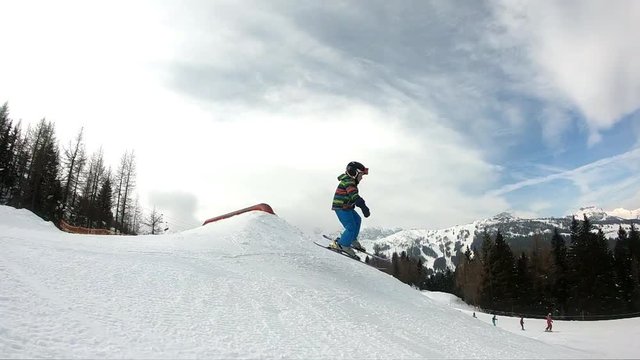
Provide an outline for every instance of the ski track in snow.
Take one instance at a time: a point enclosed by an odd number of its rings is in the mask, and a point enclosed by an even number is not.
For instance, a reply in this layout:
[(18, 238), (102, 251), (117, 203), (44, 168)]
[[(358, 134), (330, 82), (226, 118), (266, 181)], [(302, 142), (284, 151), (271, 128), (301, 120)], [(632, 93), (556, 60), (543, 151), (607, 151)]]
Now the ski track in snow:
[(71, 235), (40, 225), (21, 211), (0, 206), (0, 217), (13, 216), (13, 222), (8, 224), (0, 220), (0, 315), (0, 357), (109, 358), (506, 358), (586, 358), (590, 354), (492, 329), (463, 313), (431, 300), (386, 274), (315, 246), (312, 241), (279, 218), (268, 214), (250, 213), (175, 235), (130, 237)]

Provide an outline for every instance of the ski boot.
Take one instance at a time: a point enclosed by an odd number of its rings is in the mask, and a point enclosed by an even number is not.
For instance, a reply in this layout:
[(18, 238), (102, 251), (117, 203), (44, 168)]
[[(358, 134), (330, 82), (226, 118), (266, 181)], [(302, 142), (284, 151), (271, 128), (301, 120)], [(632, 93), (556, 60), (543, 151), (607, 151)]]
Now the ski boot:
[(366, 252), (366, 249), (360, 244), (358, 240), (354, 240), (351, 245), (352, 248), (359, 251)]
[(343, 246), (338, 243), (337, 240), (333, 240), (329, 245), (329, 248), (339, 251), (340, 251), (348, 255), (348, 256), (356, 258), (356, 255), (354, 251), (351, 247)]

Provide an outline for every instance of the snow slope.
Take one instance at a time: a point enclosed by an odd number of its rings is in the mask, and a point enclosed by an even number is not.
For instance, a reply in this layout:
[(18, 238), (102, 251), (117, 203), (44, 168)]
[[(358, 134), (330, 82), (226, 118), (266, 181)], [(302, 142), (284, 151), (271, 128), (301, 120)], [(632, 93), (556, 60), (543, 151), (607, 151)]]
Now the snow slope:
[[(59, 358), (404, 358), (579, 358), (623, 357), (629, 352), (606, 348), (604, 353), (584, 351), (570, 343), (554, 343), (544, 338), (534, 339), (490, 326), (456, 309), (428, 298), (384, 273), (314, 245), (310, 239), (280, 218), (265, 213), (253, 212), (177, 234), (139, 237), (75, 235), (63, 233), (26, 211), (0, 206), (0, 358), (54, 357)], [(632, 332), (619, 334), (628, 338), (628, 347), (633, 347)]]
[[(504, 330), (550, 344), (556, 344), (588, 352), (594, 358), (620, 358), (635, 359), (640, 358), (640, 344), (636, 343), (640, 335), (640, 319), (636, 318), (630, 319), (591, 321), (570, 321), (554, 320), (552, 334), (543, 331), (546, 327), (546, 320), (525, 318), (524, 323), (525, 331), (521, 329), (519, 317), (512, 317), (498, 316), (495, 328)], [(424, 295), (438, 302), (449, 306), (471, 316), (474, 311), (473, 307), (469, 306), (453, 295), (445, 293), (423, 291)], [(491, 319), (493, 315), (475, 311), (478, 320), (487, 324), (491, 324)]]

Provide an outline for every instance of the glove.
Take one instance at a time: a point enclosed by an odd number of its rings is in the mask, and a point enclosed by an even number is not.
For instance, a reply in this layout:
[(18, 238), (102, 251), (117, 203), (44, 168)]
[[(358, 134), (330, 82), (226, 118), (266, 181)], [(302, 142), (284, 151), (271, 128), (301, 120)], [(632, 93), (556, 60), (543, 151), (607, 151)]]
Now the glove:
[(363, 214), (365, 218), (368, 218), (370, 215), (370, 211), (368, 207), (367, 207), (363, 198), (360, 197), (355, 201), (355, 205), (361, 208)]

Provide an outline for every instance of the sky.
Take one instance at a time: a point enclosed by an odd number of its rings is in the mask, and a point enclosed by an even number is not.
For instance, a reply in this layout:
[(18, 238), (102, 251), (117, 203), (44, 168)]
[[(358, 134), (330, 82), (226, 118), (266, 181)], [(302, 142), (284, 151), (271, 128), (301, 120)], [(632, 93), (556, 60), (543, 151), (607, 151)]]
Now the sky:
[(0, 206), (0, 281), (0, 358), (88, 358), (245, 359), (249, 358), (320, 359), (472, 359), (613, 359), (636, 358), (639, 352), (640, 318), (605, 321), (554, 321), (552, 333), (544, 333), (544, 320), (525, 317), (525, 332), (519, 326), (519, 319), (498, 315), (496, 326), (491, 325), (489, 315), (472, 309), (453, 296), (441, 293), (421, 292), (374, 268), (314, 245), (311, 238), (281, 217), (255, 211), (175, 234), (135, 236), (95, 236), (64, 233), (27, 210)]
[(61, 145), (66, 145), (83, 126), (89, 153), (103, 147), (107, 161), (115, 170), (124, 151), (136, 150), (138, 194), (144, 209), (160, 208), (173, 231), (191, 228), (211, 217), (263, 202), (301, 229), (330, 232), (341, 227), (330, 207), (338, 176), (349, 161), (360, 161), (371, 169), (359, 188), (372, 213), (363, 226), (437, 229), (470, 222), (508, 210), (521, 217), (565, 216), (583, 206), (640, 209), (640, 68), (640, 43), (635, 39), (640, 30), (640, 3), (636, 1), (431, 1), (303, 2), (281, 1), (114, 1), (108, 2), (11, 0), (0, 3), (0, 102), (8, 102), (12, 119), (32, 123), (44, 118), (54, 122)]

